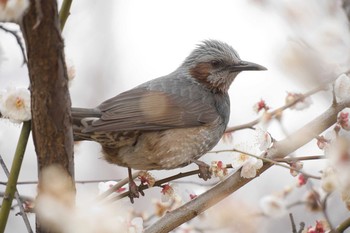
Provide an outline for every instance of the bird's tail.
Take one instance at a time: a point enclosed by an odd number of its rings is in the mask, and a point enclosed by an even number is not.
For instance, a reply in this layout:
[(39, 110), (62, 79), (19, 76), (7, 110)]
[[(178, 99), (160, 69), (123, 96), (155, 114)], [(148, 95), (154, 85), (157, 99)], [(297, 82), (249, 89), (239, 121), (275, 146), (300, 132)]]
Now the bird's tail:
[(71, 111), (73, 122), (73, 129), (74, 141), (88, 140), (92, 140), (90, 135), (93, 133), (87, 133), (82, 131), (95, 119), (101, 117), (101, 113), (100, 110), (96, 109), (78, 108), (72, 108)]

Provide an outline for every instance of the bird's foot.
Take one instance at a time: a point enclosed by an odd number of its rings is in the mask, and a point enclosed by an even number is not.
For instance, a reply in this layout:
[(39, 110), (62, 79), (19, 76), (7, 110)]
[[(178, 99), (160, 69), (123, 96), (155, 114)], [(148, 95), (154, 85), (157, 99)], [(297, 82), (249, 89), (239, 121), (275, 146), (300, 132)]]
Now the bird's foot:
[(207, 180), (211, 178), (211, 175), (210, 166), (204, 162), (197, 160), (192, 160), (193, 163), (197, 164), (199, 168), (199, 172), (198, 176), (204, 180), (206, 181)]
[(141, 190), (139, 190), (139, 186), (137, 186), (132, 177), (131, 168), (128, 168), (129, 180), (129, 196), (131, 203), (134, 203), (134, 198), (139, 198), (140, 194), (143, 196), (144, 196), (144, 192)]
[(138, 187), (134, 181), (132, 180), (130, 180), (129, 183), (129, 196), (131, 203), (134, 203), (134, 198), (139, 198), (139, 194)]

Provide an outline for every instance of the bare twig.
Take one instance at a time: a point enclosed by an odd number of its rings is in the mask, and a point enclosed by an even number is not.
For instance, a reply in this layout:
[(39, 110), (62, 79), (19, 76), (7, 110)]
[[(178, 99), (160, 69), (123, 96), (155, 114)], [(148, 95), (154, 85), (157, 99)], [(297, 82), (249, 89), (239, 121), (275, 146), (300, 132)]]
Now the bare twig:
[(304, 222), (300, 222), (299, 225), (300, 228), (299, 229), (298, 233), (302, 233), (305, 228), (305, 223)]
[[(30, 224), (28, 217), (23, 207), (23, 204), (20, 196), (17, 190), (14, 195), (16, 199), (17, 200), (21, 215), (26, 227), (28, 232), (30, 233), (34, 232), (33, 231)], [(3, 169), (6, 176), (9, 177), (10, 174), (8, 169), (1, 155), (0, 156), (0, 163)]]
[(331, 193), (327, 193), (323, 200), (320, 200), (318, 197), (318, 200), (322, 208), (322, 211), (325, 218), (330, 228), (330, 233), (337, 233), (337, 232), (333, 226), (327, 213), (327, 201)]
[(336, 230), (340, 233), (346, 232), (344, 231), (350, 227), (350, 217), (348, 218), (339, 225)]
[[(18, 45), (19, 45), (22, 55), (23, 59), (23, 61), (22, 65), (25, 65), (27, 62), (25, 51), (24, 45), (22, 41), (22, 38), (19, 36), (17, 31), (8, 29), (2, 25), (0, 23), (0, 29), (1, 29), (6, 32), (9, 33), (14, 36), (16, 40)], [(1, 113), (0, 115), (1, 117)]]
[[(28, 201), (29, 202), (34, 202), (35, 198), (30, 196), (24, 195), (20, 195), (19, 197), (22, 203), (24, 203)], [(5, 197), (5, 192), (0, 192), (0, 197)], [(14, 205), (11, 206), (14, 207), (18, 206), (18, 204), (14, 204)]]
[(64, 27), (69, 15), (70, 15), (70, 9), (72, 2), (72, 0), (64, 0), (61, 7), (60, 12), (59, 10), (60, 26), (60, 27), (62, 31)]
[[(286, 109), (292, 106), (306, 98), (320, 91), (325, 90), (325, 84), (322, 85), (304, 94), (297, 98), (293, 101), (278, 108), (274, 110), (267, 113), (268, 114), (272, 117), (276, 115), (277, 114), (279, 114)], [(228, 133), (239, 130), (249, 128), (253, 128), (253, 126), (259, 123), (261, 119), (261, 117), (252, 121), (241, 125), (230, 127), (227, 128), (225, 132)]]
[(298, 161), (315, 160), (321, 159), (325, 159), (327, 158), (323, 155), (316, 155), (312, 156), (298, 156), (287, 158), (279, 159), (275, 159), (276, 162), (282, 162), (289, 163)]
[(289, 215), (292, 227), (292, 233), (297, 233), (295, 222), (293, 216), (292, 212), (291, 214), (290, 212)]

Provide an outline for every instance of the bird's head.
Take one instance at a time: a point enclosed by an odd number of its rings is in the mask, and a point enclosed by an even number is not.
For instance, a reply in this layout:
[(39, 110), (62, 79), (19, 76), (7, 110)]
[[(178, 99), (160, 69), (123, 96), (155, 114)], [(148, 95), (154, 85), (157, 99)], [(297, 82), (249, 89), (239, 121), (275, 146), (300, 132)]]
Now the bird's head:
[(266, 68), (260, 65), (254, 63), (241, 60), (237, 52), (232, 47), (225, 43), (215, 40), (206, 40), (201, 44), (186, 58), (181, 67), (187, 71), (189, 75), (200, 83), (204, 85), (212, 91), (216, 93), (223, 93), (227, 92), (233, 80), (241, 71), (250, 70), (266, 70)]

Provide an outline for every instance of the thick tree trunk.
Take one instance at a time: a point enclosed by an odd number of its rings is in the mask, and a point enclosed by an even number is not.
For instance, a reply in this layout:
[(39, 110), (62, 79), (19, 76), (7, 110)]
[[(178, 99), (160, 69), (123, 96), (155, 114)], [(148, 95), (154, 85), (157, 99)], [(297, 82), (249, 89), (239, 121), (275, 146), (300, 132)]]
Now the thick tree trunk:
[[(27, 47), (28, 65), (30, 81), (32, 116), (32, 126), (33, 138), (37, 155), (39, 179), (39, 185), (42, 170), (47, 167), (54, 164), (62, 167), (73, 180), (74, 176), (73, 145), (73, 137), (71, 125), (71, 115), (70, 111), (71, 105), (70, 97), (68, 89), (68, 83), (64, 52), (64, 45), (59, 24), (57, 5), (56, 0), (31, 0), (31, 5), (29, 10), (23, 19), (21, 27)], [(47, 229), (43, 229), (39, 218), (37, 218), (37, 232), (51, 232)], [(40, 196), (40, 188), (38, 194)]]

